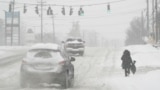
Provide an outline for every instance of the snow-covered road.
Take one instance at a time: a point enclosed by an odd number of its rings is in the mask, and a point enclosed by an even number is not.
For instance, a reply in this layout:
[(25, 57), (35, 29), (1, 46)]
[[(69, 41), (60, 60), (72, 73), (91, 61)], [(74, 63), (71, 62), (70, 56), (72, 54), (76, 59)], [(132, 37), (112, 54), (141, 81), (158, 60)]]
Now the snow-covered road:
[[(157, 73), (158, 71), (159, 67), (149, 68), (151, 67), (146, 68), (142, 67), (137, 67), (140, 69), (136, 74), (126, 78), (124, 75), (123, 71), (120, 66), (121, 62), (120, 58), (122, 53), (122, 50), (117, 49), (105, 48), (95, 48), (91, 47), (93, 48), (86, 48), (85, 56), (81, 57), (77, 56), (75, 62), (73, 62), (73, 63), (75, 67), (75, 84), (73, 88), (67, 89), (68, 90), (149, 90), (153, 89), (155, 90), (159, 90), (160, 86), (155, 84), (160, 82), (160, 78), (158, 78), (158, 75), (155, 74), (152, 75), (148, 72), (152, 71), (153, 74), (155, 70)], [(17, 57), (13, 57), (13, 59), (19, 59), (19, 61), (15, 61), (17, 62), (6, 66), (0, 67), (0, 90), (58, 90), (61, 88), (49, 88), (45, 87), (39, 88), (29, 88), (21, 89), (19, 86), (19, 74), (20, 64), (22, 59), (21, 55)], [(153, 85), (148, 81), (153, 81), (153, 80), (157, 82)], [(145, 79), (149, 76), (152, 76), (156, 78), (151, 78), (151, 77), (147, 80)], [(146, 87), (146, 85), (150, 85), (150, 87)]]

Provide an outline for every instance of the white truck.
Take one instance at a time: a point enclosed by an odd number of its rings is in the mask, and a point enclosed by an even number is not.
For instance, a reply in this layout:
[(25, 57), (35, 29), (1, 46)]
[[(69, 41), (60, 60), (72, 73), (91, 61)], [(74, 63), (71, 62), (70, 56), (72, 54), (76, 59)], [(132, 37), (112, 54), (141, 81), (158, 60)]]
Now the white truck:
[(69, 54), (70, 55), (74, 55), (78, 54), (82, 56), (84, 55), (85, 47), (85, 41), (84, 41), (80, 38), (69, 38), (65, 41), (62, 41), (63, 45), (64, 43), (64, 48), (65, 52)]

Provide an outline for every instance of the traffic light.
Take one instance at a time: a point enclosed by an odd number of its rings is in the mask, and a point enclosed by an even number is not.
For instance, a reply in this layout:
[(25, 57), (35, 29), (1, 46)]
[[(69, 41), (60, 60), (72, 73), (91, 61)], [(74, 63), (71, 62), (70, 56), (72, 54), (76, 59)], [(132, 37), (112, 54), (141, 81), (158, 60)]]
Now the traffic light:
[(50, 15), (53, 15), (53, 10), (51, 9), (50, 11)]
[(36, 14), (39, 14), (38, 6), (36, 6), (35, 9)]
[(73, 9), (74, 8), (70, 7), (70, 15), (74, 14), (73, 13)]
[(62, 10), (62, 14), (65, 15), (65, 8), (63, 6)]
[(50, 9), (52, 8), (48, 7), (47, 14), (48, 15), (50, 15)]
[(12, 10), (12, 4), (10, 2), (9, 7), (9, 12), (13, 11)]
[(49, 9), (48, 7), (47, 14), (48, 16), (49, 14)]
[(24, 8), (23, 13), (26, 13), (27, 12), (26, 5), (24, 3)]
[(78, 15), (81, 16), (81, 12), (79, 11), (78, 10)]
[(81, 7), (78, 12), (79, 16), (83, 16), (84, 15), (84, 11), (83, 11), (82, 7)]
[(47, 15), (53, 15), (53, 11), (50, 6), (47, 11)]
[(110, 4), (108, 4), (107, 7), (107, 11), (110, 11)]

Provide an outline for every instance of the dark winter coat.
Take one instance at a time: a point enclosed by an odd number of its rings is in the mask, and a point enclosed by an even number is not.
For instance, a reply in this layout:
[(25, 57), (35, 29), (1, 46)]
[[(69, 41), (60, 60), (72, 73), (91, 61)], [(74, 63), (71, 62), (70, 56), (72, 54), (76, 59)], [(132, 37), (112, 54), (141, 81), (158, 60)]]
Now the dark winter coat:
[(132, 63), (132, 60), (130, 54), (131, 53), (127, 50), (125, 50), (121, 58), (122, 62), (122, 67), (123, 69), (127, 68), (131, 68), (130, 67)]

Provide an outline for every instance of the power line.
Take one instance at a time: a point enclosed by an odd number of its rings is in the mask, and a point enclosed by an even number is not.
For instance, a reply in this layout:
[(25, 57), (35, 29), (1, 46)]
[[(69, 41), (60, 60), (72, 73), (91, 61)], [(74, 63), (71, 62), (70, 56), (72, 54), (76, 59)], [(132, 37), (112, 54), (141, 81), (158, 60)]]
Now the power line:
[[(110, 17), (110, 16), (120, 16), (120, 15), (128, 15), (128, 14), (133, 14), (133, 13), (141, 12), (144, 8), (141, 9), (137, 9), (138, 10), (128, 11), (128, 12), (119, 12), (119, 13), (109, 14), (109, 15), (107, 15), (107, 16), (105, 15), (105, 16), (93, 16), (93, 17), (89, 16), (88, 17), (81, 17), (81, 19), (97, 19), (97, 18), (106, 18), (106, 17), (108, 18), (108, 17)], [(65, 20), (68, 19), (68, 18), (62, 18), (62, 17), (55, 18), (55, 20)], [(49, 17), (44, 17), (45, 19), (50, 19)], [(30, 17), (31, 19), (36, 17)], [(77, 15), (75, 18), (78, 17)], [(69, 18), (69, 19), (71, 19)]]
[(87, 4), (75, 5), (62, 5), (54, 4), (50, 4), (48, 5), (56, 6), (60, 6), (71, 7), (69, 6), (75, 7), (79, 7), (84, 6), (82, 7), (87, 6), (92, 6), (103, 5), (107, 5), (108, 3), (112, 4), (110, 3), (116, 3), (121, 2), (126, 0), (118, 0), (116, 1), (109, 2), (99, 3), (91, 4)]
[[(75, 7), (79, 7), (84, 6), (82, 7), (87, 6), (94, 6), (101, 5), (105, 5), (109, 3), (111, 4), (112, 3), (118, 3), (123, 1), (127, 1), (125, 0), (116, 0), (118, 1), (113, 1), (101, 3), (87, 4), (76, 5), (72, 5), (58, 4), (44, 4), (44, 6), (58, 6), (71, 7), (69, 6)], [(25, 3), (15, 2), (15, 4), (20, 4), (33, 5), (39, 5), (41, 4), (33, 3)], [(9, 3), (11, 2), (4, 1), (0, 1), (0, 3)]]
[[(30, 3), (25, 3), (15, 2), (15, 4), (20, 4), (33, 5), (38, 5), (35, 3), (36, 4)], [(11, 2), (5, 1), (0, 1), (0, 3), (7, 3), (7, 4)]]

